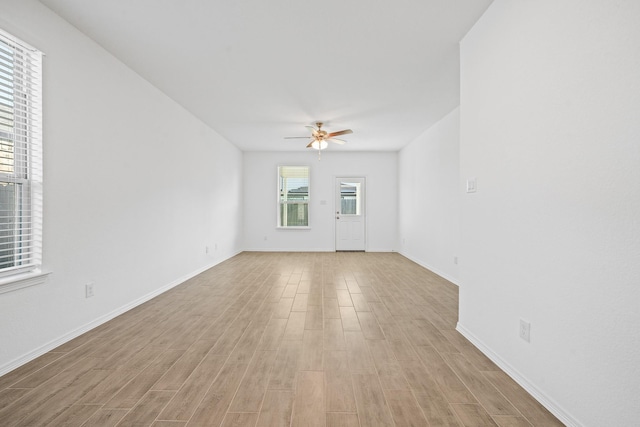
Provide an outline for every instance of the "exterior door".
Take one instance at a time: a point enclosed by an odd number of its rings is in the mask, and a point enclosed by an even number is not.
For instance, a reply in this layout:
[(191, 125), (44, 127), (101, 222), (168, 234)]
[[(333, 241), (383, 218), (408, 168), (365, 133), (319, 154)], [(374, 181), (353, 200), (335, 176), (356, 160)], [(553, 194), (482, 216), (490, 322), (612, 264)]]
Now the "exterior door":
[(336, 200), (335, 206), (336, 208), (336, 251), (365, 251), (365, 178), (336, 178), (335, 188)]

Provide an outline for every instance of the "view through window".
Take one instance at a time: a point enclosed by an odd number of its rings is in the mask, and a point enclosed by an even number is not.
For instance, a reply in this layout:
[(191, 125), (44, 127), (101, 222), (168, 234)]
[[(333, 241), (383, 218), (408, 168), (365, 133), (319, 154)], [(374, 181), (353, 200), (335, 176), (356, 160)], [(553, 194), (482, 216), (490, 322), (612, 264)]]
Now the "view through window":
[(278, 227), (308, 227), (309, 225), (309, 166), (280, 166), (278, 169), (278, 196), (279, 200), (278, 213)]

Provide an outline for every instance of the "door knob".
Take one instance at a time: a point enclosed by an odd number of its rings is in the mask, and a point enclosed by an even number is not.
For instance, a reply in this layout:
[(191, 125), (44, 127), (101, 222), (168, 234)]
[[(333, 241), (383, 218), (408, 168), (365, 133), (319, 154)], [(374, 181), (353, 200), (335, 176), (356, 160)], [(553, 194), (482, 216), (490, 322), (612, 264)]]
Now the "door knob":
[(339, 215), (338, 217), (337, 215), (336, 219), (340, 219)]

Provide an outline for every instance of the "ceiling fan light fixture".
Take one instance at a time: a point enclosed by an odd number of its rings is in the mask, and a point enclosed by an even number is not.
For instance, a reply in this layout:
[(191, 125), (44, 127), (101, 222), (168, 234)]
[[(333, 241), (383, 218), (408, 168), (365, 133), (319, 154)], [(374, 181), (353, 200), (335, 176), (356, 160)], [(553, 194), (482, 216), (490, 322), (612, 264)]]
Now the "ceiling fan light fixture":
[(311, 147), (312, 148), (318, 150), (323, 150), (327, 148), (329, 146), (328, 145), (327, 141), (323, 140), (316, 140), (312, 142)]
[[(310, 148), (318, 151), (318, 158), (320, 161), (321, 151), (328, 148), (330, 142), (341, 145), (345, 144), (347, 142), (345, 141), (334, 137), (353, 133), (352, 129), (345, 129), (340, 131), (329, 133), (325, 130), (322, 129), (323, 122), (317, 122), (315, 127), (311, 125), (304, 126), (311, 131), (311, 141), (307, 143), (306, 148)], [(304, 139), (309, 137), (285, 137), (285, 139)]]

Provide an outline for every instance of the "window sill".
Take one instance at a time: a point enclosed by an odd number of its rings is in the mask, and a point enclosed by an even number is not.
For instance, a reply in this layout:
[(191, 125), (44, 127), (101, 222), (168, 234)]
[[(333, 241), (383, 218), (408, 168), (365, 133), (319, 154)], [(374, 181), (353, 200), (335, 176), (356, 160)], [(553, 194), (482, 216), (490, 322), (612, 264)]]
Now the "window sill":
[(43, 272), (37, 269), (36, 271), (0, 278), (0, 294), (13, 291), (24, 288), (37, 285), (44, 283), (51, 272)]
[(308, 230), (312, 228), (309, 226), (290, 226), (288, 227), (276, 227), (277, 230)]

